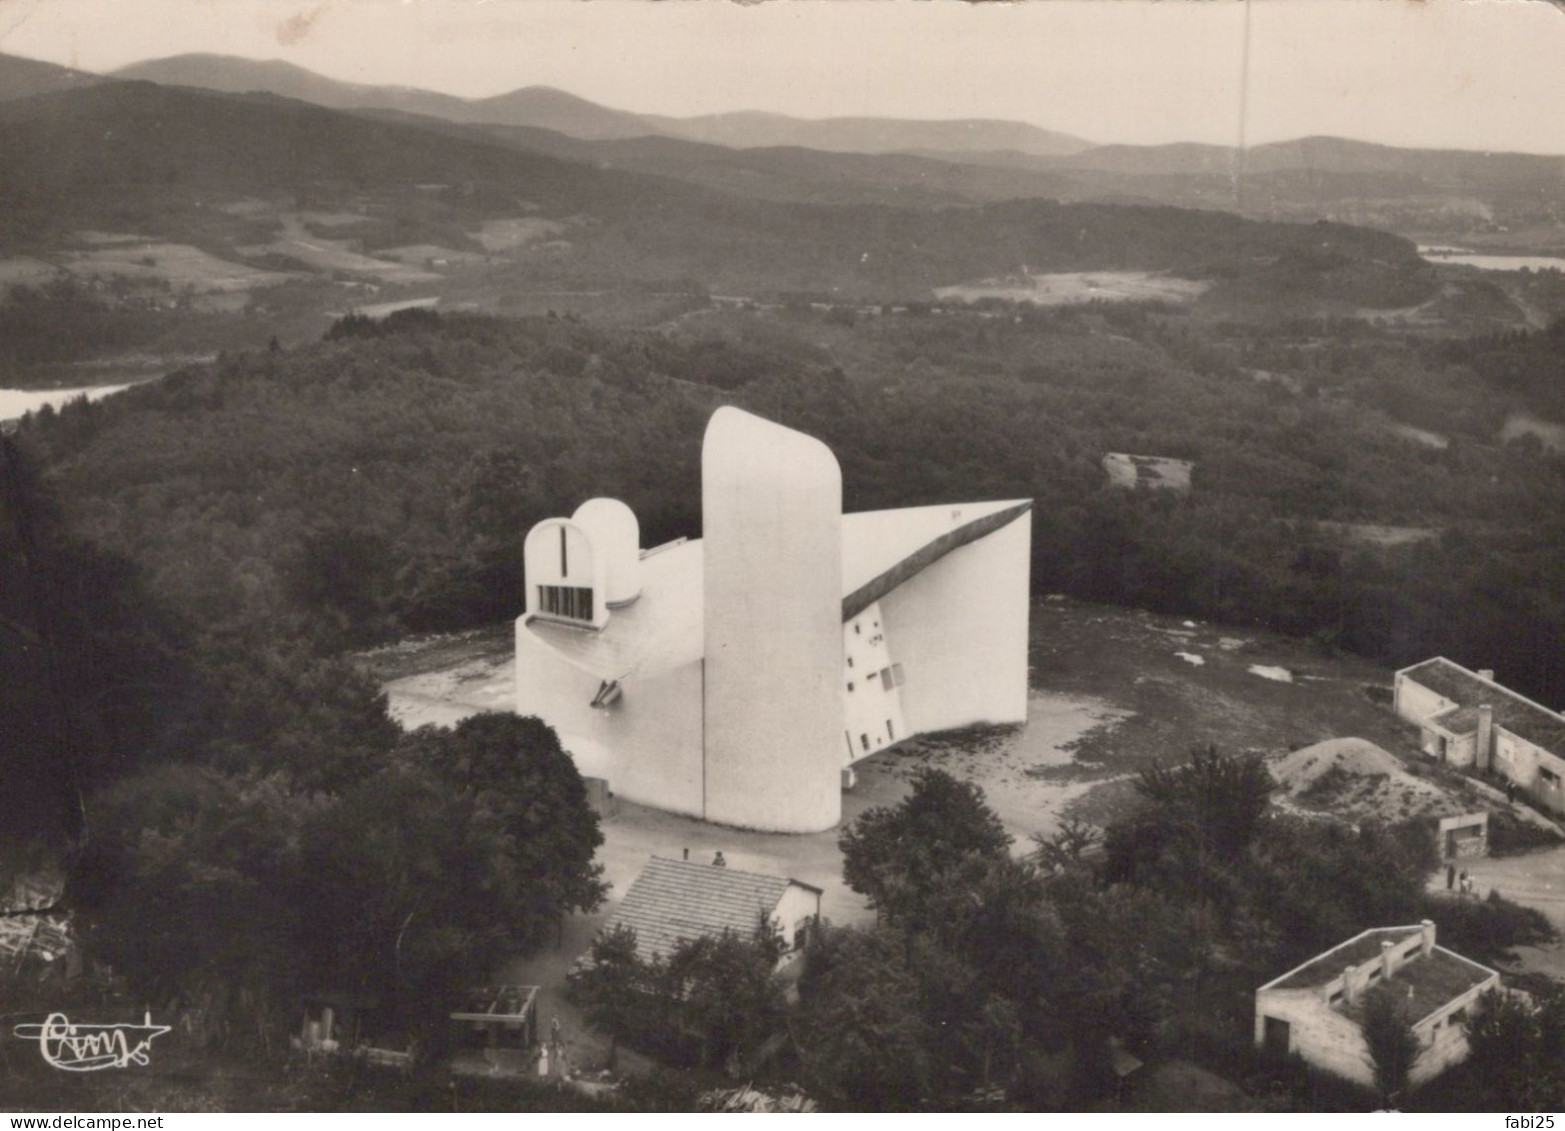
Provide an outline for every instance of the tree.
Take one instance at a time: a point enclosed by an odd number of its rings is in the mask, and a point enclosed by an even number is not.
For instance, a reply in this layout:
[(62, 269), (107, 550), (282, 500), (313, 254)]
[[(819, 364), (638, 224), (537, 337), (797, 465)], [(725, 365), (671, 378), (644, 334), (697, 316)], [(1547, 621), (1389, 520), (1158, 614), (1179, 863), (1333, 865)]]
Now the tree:
[(1532, 1110), (1558, 1110), (1565, 1107), (1565, 1060), (1559, 1052), (1565, 1045), (1565, 990), (1555, 986), (1537, 991), (1532, 1000), (1500, 990), (1491, 990), (1482, 995), (1465, 1024), (1470, 1050), (1471, 1078), (1482, 1088), (1491, 1109)]
[(472, 808), (475, 816), (494, 821), (508, 839), (508, 861), (521, 883), (518, 921), (511, 925), (528, 946), (537, 944), (570, 913), (596, 911), (608, 893), (601, 866), (594, 862), (595, 851), (603, 842), (598, 817), (588, 802), (585, 786), (572, 758), (562, 749), (556, 732), (536, 717), (487, 712), (462, 720), (451, 730), (425, 726), (407, 738), (404, 756), (450, 785)]
[(916, 965), (917, 945), (888, 928), (869, 931), (829, 928), (823, 932), (800, 985), (801, 1008), (795, 1029), (811, 1090), (838, 1098), (865, 1109), (883, 1111), (913, 1108), (941, 1093), (949, 1059), (941, 1045), (939, 1028), (925, 1013), (924, 981)]
[(1366, 993), (1361, 1027), (1374, 1069), (1375, 1083), (1387, 1105), (1396, 1103), (1408, 1086), (1411, 1072), (1422, 1046), (1406, 1014), (1405, 1004), (1384, 986)]
[(590, 1022), (608, 1033), (611, 1039), (611, 1064), (619, 1041), (641, 1039), (647, 1031), (649, 996), (653, 982), (646, 965), (638, 955), (636, 931), (626, 926), (620, 925), (595, 937), (589, 952), (589, 965), (571, 981), (571, 994), (581, 1004)]
[(890, 921), (910, 922), (943, 887), (946, 873), (971, 855), (993, 860), (1006, 858), (1011, 839), (997, 815), (986, 804), (980, 786), (960, 781), (939, 769), (926, 768), (914, 775), (911, 794), (895, 807), (871, 807), (843, 831), (838, 841), (844, 856), (843, 877), (852, 889), (868, 897), (870, 904)]
[(700, 1040), (700, 1062), (707, 1067), (735, 1063), (745, 1049), (752, 1049), (780, 1026), (783, 1014), (783, 990), (775, 972), (786, 947), (773, 922), (763, 914), (748, 937), (726, 930), (719, 935), (702, 935), (681, 941), (666, 959), (668, 986), (676, 997), (681, 1025)]
[(8, 435), (0, 435), (0, 800), (12, 836), (83, 840), (92, 834), (86, 800), (91, 791), (168, 752), (169, 722), (190, 685), (185, 636), (144, 591), (140, 571), (129, 561), (76, 535), (24, 448)]
[(498, 961), (537, 941), (537, 929), (525, 915), (526, 881), (516, 864), (511, 837), (492, 814), (485, 813), (446, 782), (414, 765), (393, 765), (343, 793), (304, 828), (298, 894), (301, 922), (310, 926), (297, 937), (308, 988), (363, 994), (374, 998), (411, 1033), (437, 1036), (455, 997), (468, 986), (487, 980)]
[(1164, 818), (1173, 828), (1217, 856), (1230, 856), (1244, 851), (1255, 838), (1268, 809), (1276, 784), (1258, 755), (1220, 755), (1214, 745), (1193, 750), (1189, 763), (1171, 768), (1158, 763), (1144, 770), (1136, 790), (1164, 814)]
[(68, 897), (81, 915), (89, 950), (125, 976), (142, 1000), (199, 1006), (210, 1026), (237, 1021), (254, 1024), (263, 1039), (285, 1020), (291, 996), (300, 987), (298, 942), (316, 932), (298, 902), (300, 833), (326, 802), (290, 793), (282, 777), (227, 776), (205, 768), (176, 764), (152, 768), (119, 783), (93, 798), (97, 830), (73, 872)]

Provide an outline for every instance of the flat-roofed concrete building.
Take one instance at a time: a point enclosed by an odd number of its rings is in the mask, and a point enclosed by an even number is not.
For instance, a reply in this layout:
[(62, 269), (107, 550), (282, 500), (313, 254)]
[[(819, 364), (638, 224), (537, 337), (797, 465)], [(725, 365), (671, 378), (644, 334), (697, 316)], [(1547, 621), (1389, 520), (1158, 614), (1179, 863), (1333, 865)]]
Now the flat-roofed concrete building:
[(539, 522), (526, 539), (527, 610), (517, 623), (517, 709), (553, 725), (585, 776), (599, 778), (626, 800), (743, 828), (810, 833), (835, 826), (854, 763), (915, 735), (977, 723), (1017, 723), (1026, 721), (1031, 507), (1029, 500), (964, 503), (842, 515), (840, 471), (831, 451), (815, 439), (733, 408), (721, 408), (709, 421), (702, 456), (704, 537), (641, 550), (635, 517), (622, 502), (591, 499), (572, 516)]
[(1440, 656), (1397, 672), (1394, 685), (1394, 704), (1397, 715), (1420, 727), (1420, 746), (1427, 755), (1455, 766), (1493, 772), (1516, 785), (1544, 807), (1556, 813), (1565, 813), (1565, 717), (1497, 683), (1492, 671), (1473, 672), (1445, 658)]
[(1369, 929), (1262, 986), (1256, 993), (1254, 1038), (1256, 1045), (1280, 1054), (1296, 1053), (1310, 1064), (1366, 1086), (1374, 1086), (1374, 1067), (1362, 1030), (1365, 1002), (1369, 994), (1388, 993), (1402, 1010), (1421, 1046), (1410, 1073), (1411, 1084), (1422, 1084), (1468, 1056), (1469, 1049), (1463, 1023), (1481, 993), (1499, 986), (1499, 973), (1436, 944), (1436, 925), (1427, 919), (1418, 925)]

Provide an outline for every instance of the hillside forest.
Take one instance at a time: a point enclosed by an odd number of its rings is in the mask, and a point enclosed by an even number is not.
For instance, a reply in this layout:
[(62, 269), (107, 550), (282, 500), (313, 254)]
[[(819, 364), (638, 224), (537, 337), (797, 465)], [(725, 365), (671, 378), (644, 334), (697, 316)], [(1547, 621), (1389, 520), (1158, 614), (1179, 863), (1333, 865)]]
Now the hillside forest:
[[(400, 732), (354, 654), (401, 638), (501, 624), (523, 609), (522, 541), (533, 523), (607, 494), (637, 512), (644, 546), (701, 534), (700, 437), (714, 408), (732, 403), (824, 440), (840, 459), (847, 512), (968, 500), (1034, 499), (1032, 591), (1276, 631), (1395, 667), (1443, 654), (1549, 705), (1565, 702), (1565, 318), (1561, 275), (1435, 268), (1403, 237), (1326, 221), (1292, 224), (1160, 206), (1024, 199), (925, 207), (734, 196), (712, 187), (290, 101), (125, 83), (0, 101), (0, 236), (12, 266), (57, 272), (0, 300), (0, 375), (23, 384), (60, 367), (140, 352), (202, 359), (106, 399), (41, 411), (0, 432), (0, 788), (10, 836), (66, 848), (73, 870), (62, 898), (95, 948), (144, 1000), (199, 1005), (219, 1038), (275, 1050), (300, 994), (330, 984), (389, 1003), (404, 1034), (435, 1042), (441, 1001), (603, 900), (597, 819), (559, 738), (539, 721), (492, 714), (447, 730)], [(876, 931), (828, 934), (803, 1002), (802, 1070), (844, 1107), (903, 1097), (949, 1107), (999, 1082), (1036, 1105), (1103, 1095), (1105, 1043), (1075, 1036), (1096, 1024), (1141, 1048), (1228, 1041), (1255, 973), (1331, 944), (1360, 921), (1419, 914), (1428, 861), (1405, 829), (1322, 830), (1271, 820), (1254, 764), (1169, 750), (1189, 777), (1147, 776), (1146, 806), (1091, 863), (1061, 843), (1023, 861), (994, 839), (982, 800), (945, 783), (844, 833), (849, 882), (884, 913)], [(936, 290), (977, 280), (1031, 289), (1034, 273), (1118, 272), (1178, 281), (1189, 301), (946, 302)], [(939, 859), (929, 890), (898, 887), (894, 831), (930, 798), (954, 805), (976, 836)], [(1545, 932), (1498, 900), (1451, 935), (1486, 960)], [(866, 999), (885, 1009), (903, 1059), (852, 1059), (839, 1013)], [(1189, 487), (1117, 486), (1104, 467), (1110, 452), (1189, 461)], [(1212, 773), (1255, 820), (1238, 831), (1193, 820), (1187, 792)], [(695, 1064), (750, 1039), (715, 991)], [(355, 303), (409, 298), (429, 286), (442, 306), (369, 317)], [(169, 283), (183, 272), (250, 280), (244, 294)], [(943, 899), (967, 889), (1004, 896), (975, 920)], [(698, 959), (743, 966), (742, 939)], [(1391, 862), (1373, 878), (1354, 871), (1369, 850)], [(752, 999), (761, 1020), (775, 1005), (763, 978)], [(1192, 844), (1204, 854), (1198, 875), (1179, 865)]]

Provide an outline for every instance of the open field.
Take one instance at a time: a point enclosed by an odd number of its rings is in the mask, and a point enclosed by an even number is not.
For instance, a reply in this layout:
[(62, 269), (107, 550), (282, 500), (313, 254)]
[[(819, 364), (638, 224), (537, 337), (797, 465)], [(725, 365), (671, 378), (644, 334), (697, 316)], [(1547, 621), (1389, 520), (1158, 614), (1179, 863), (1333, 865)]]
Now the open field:
[(0, 290), (13, 286), (37, 286), (47, 282), (60, 274), (59, 269), (53, 265), (36, 258), (23, 256), (0, 259)]
[(1565, 451), (1565, 425), (1548, 421), (1524, 412), (1512, 412), (1505, 421), (1499, 437), (1502, 442), (1509, 442), (1527, 436), (1535, 437), (1547, 449), (1558, 452)]
[(528, 246), (557, 236), (565, 230), (565, 225), (555, 221), (532, 217), (517, 218), (500, 218), (485, 220), (473, 236), (488, 252), (505, 252)]
[(1433, 527), (1403, 526), (1378, 524), (1317, 521), (1313, 525), (1322, 532), (1354, 544), (1390, 548), (1413, 545), (1439, 538), (1441, 530)]
[(1394, 422), (1389, 427), (1390, 432), (1425, 447), (1437, 450), (1443, 450), (1449, 447), (1450, 439), (1445, 435), (1399, 422)]
[(1134, 302), (1157, 301), (1180, 304), (1192, 302), (1208, 289), (1209, 284), (1156, 272), (1138, 271), (1100, 271), (1014, 276), (936, 288), (937, 298), (971, 302), (987, 299), (999, 299), (1048, 306), (1072, 305), (1093, 302)]
[(376, 256), (414, 267), (423, 267), (433, 270), (443, 267), (457, 267), (477, 265), (484, 263), (484, 256), (474, 253), (432, 244), (420, 244), (376, 250)]
[(168, 243), (109, 244), (90, 251), (63, 252), (61, 265), (73, 275), (102, 278), (118, 276), (137, 281), (159, 281), (178, 288), (189, 287), (202, 292), (232, 292), (280, 284), (293, 277), (289, 274), (228, 262), (188, 245)]
[(1112, 486), (1124, 489), (1140, 487), (1184, 491), (1190, 490), (1194, 462), (1179, 459), (1112, 452), (1104, 455), (1102, 463)]
[(287, 236), (266, 244), (245, 246), (238, 249), (242, 254), (253, 256), (276, 254), (297, 261), (312, 270), (325, 273), (338, 272), (371, 277), (386, 283), (414, 283), (438, 280), (439, 274), (410, 267), (398, 262), (370, 257), (347, 249), (343, 241)]

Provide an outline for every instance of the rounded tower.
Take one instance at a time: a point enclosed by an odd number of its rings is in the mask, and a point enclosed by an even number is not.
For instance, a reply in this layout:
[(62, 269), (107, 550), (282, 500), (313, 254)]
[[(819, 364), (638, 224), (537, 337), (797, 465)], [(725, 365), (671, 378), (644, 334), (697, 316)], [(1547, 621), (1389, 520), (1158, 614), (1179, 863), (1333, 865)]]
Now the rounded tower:
[(704, 811), (709, 821), (771, 831), (812, 832), (834, 827), (841, 815), (842, 717), (842, 622), (841, 475), (835, 456), (821, 441), (731, 407), (722, 407), (709, 420), (702, 452), (704, 572)]
[(594, 551), (603, 563), (606, 604), (612, 609), (624, 606), (636, 600), (641, 591), (639, 522), (631, 508), (619, 500), (603, 497), (587, 500), (577, 508), (571, 520), (587, 534)]

